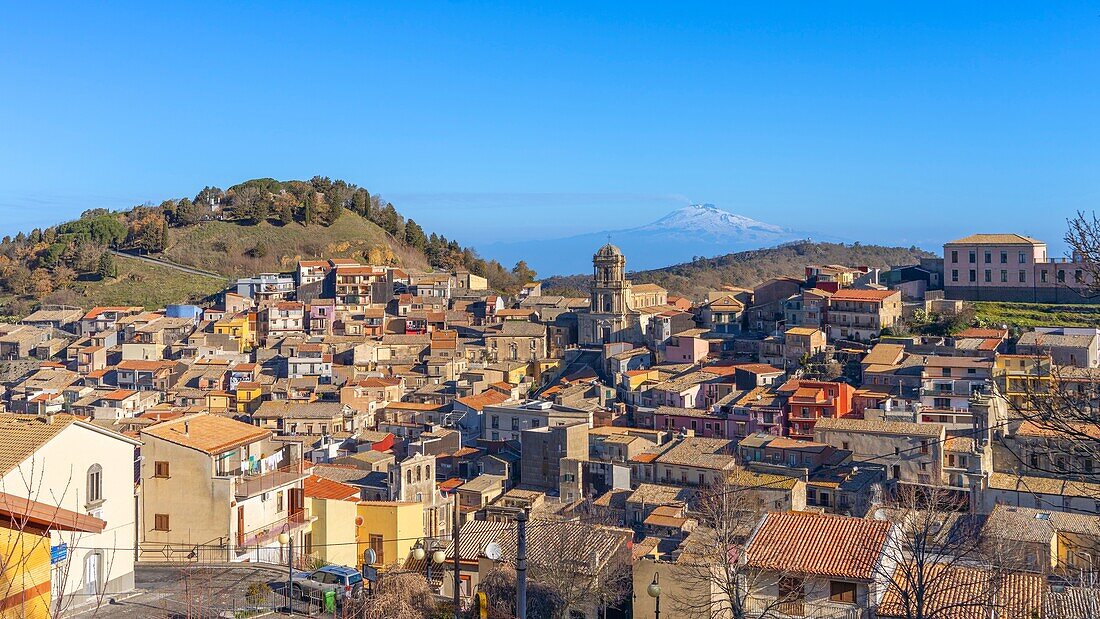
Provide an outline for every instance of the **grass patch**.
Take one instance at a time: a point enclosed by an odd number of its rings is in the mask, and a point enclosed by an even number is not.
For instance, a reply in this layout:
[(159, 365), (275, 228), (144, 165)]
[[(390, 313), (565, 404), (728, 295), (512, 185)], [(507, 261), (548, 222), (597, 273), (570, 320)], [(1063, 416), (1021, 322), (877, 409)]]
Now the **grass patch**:
[(994, 302), (974, 302), (977, 319), (984, 324), (995, 325), (1005, 324), (1025, 328), (1040, 326), (1067, 326), (1094, 327), (1100, 325), (1100, 305), (1076, 304), (1055, 305), (1050, 304)]
[[(192, 274), (130, 258), (115, 255), (118, 277), (100, 280), (95, 276), (84, 276), (67, 289), (55, 291), (40, 301), (46, 303), (59, 303), (86, 308), (103, 305), (129, 305), (142, 306), (148, 309), (159, 309), (169, 304), (195, 302), (222, 291), (228, 283), (227, 279)], [(32, 297), (17, 298), (9, 294), (0, 294), (0, 308), (15, 302), (21, 309), (18, 313), (27, 313), (40, 302)]]
[(364, 262), (370, 248), (387, 248), (399, 264), (415, 268), (425, 268), (427, 264), (422, 254), (395, 241), (381, 228), (357, 214), (346, 212), (332, 225), (327, 227), (319, 225), (305, 226), (297, 222), (282, 226), (266, 222), (254, 225), (228, 221), (210, 221), (171, 230), (169, 244), (162, 257), (172, 262), (231, 276), (249, 275), (261, 272), (282, 272), (294, 269), (299, 259), (328, 258), (353, 258)]

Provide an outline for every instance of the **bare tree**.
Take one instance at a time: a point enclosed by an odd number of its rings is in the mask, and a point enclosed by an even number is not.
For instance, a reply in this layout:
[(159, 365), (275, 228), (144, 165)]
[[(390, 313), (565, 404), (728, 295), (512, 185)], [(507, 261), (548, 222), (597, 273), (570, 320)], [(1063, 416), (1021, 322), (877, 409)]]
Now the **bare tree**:
[(558, 602), (551, 619), (560, 619), (569, 616), (570, 611), (592, 606), (615, 606), (628, 596), (632, 586), (631, 558), (628, 542), (633, 532), (586, 521), (582, 523), (568, 521), (534, 520), (530, 527), (528, 564), (530, 579), (549, 589)]
[(778, 584), (779, 575), (749, 568), (742, 559), (747, 539), (765, 511), (760, 495), (728, 481), (719, 481), (700, 494), (694, 512), (701, 525), (686, 538), (672, 570), (681, 584), (671, 596), (674, 610), (688, 616), (738, 619), (776, 617), (789, 600), (786, 596), (762, 597), (755, 593)]
[(898, 491), (892, 506), (881, 510), (896, 526), (882, 558), (874, 563), (873, 568), (878, 580), (885, 583), (882, 602), (878, 611), (879, 616), (909, 619), (955, 619), (961, 616), (986, 616), (996, 606), (1000, 590), (1013, 572), (1008, 565), (1002, 565), (997, 552), (987, 553), (981, 539), (981, 518), (965, 512), (966, 503), (951, 492), (937, 487), (918, 487), (907, 486)]
[(371, 593), (355, 603), (345, 605), (345, 616), (369, 619), (421, 619), (434, 616), (436, 611), (436, 602), (430, 587), (424, 575), (410, 572), (390, 571), (382, 575), (378, 582), (373, 584)]
[[(479, 584), (479, 591), (486, 595), (490, 613), (490, 617), (507, 618), (515, 617), (515, 611), (517, 576), (513, 565), (503, 563), (487, 573)], [(530, 619), (550, 619), (556, 616), (557, 610), (563, 605), (561, 600), (552, 589), (537, 581), (529, 581), (527, 593), (527, 614)]]

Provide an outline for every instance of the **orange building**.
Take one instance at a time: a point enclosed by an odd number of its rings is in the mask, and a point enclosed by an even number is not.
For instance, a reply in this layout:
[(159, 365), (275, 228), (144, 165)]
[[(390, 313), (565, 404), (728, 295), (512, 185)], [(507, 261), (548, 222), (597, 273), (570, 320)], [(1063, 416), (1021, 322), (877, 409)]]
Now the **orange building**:
[(814, 425), (819, 418), (839, 418), (852, 416), (852, 408), (854, 388), (846, 383), (793, 379), (784, 384), (778, 392), (787, 398), (786, 406), (789, 436), (797, 439), (812, 440), (814, 436)]

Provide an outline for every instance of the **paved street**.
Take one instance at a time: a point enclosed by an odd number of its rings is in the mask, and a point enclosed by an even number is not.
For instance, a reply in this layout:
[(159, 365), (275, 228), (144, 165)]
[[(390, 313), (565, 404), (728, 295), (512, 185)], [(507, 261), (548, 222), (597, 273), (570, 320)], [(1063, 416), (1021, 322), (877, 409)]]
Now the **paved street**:
[[(285, 572), (271, 568), (242, 565), (202, 567), (162, 567), (138, 566), (136, 573), (137, 594), (129, 596), (120, 596), (116, 603), (102, 606), (97, 612), (91, 609), (76, 615), (82, 618), (92, 617), (174, 619), (192, 618), (201, 619), (231, 616), (233, 612), (252, 609), (269, 611), (283, 606), (282, 584)], [(248, 588), (255, 583), (262, 596), (263, 602), (258, 604), (248, 599)], [(294, 606), (297, 616), (305, 616), (308, 608), (299, 603)]]

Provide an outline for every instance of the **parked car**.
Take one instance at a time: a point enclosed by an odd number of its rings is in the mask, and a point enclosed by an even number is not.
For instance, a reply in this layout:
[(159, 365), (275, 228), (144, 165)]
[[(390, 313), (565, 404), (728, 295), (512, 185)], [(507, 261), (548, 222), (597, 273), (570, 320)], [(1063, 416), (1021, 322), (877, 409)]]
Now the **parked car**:
[(320, 602), (324, 600), (325, 593), (329, 591), (335, 591), (337, 602), (361, 596), (363, 589), (363, 578), (360, 572), (353, 568), (342, 566), (325, 566), (311, 572), (295, 572), (292, 577), (291, 584), (291, 595), (297, 598)]

